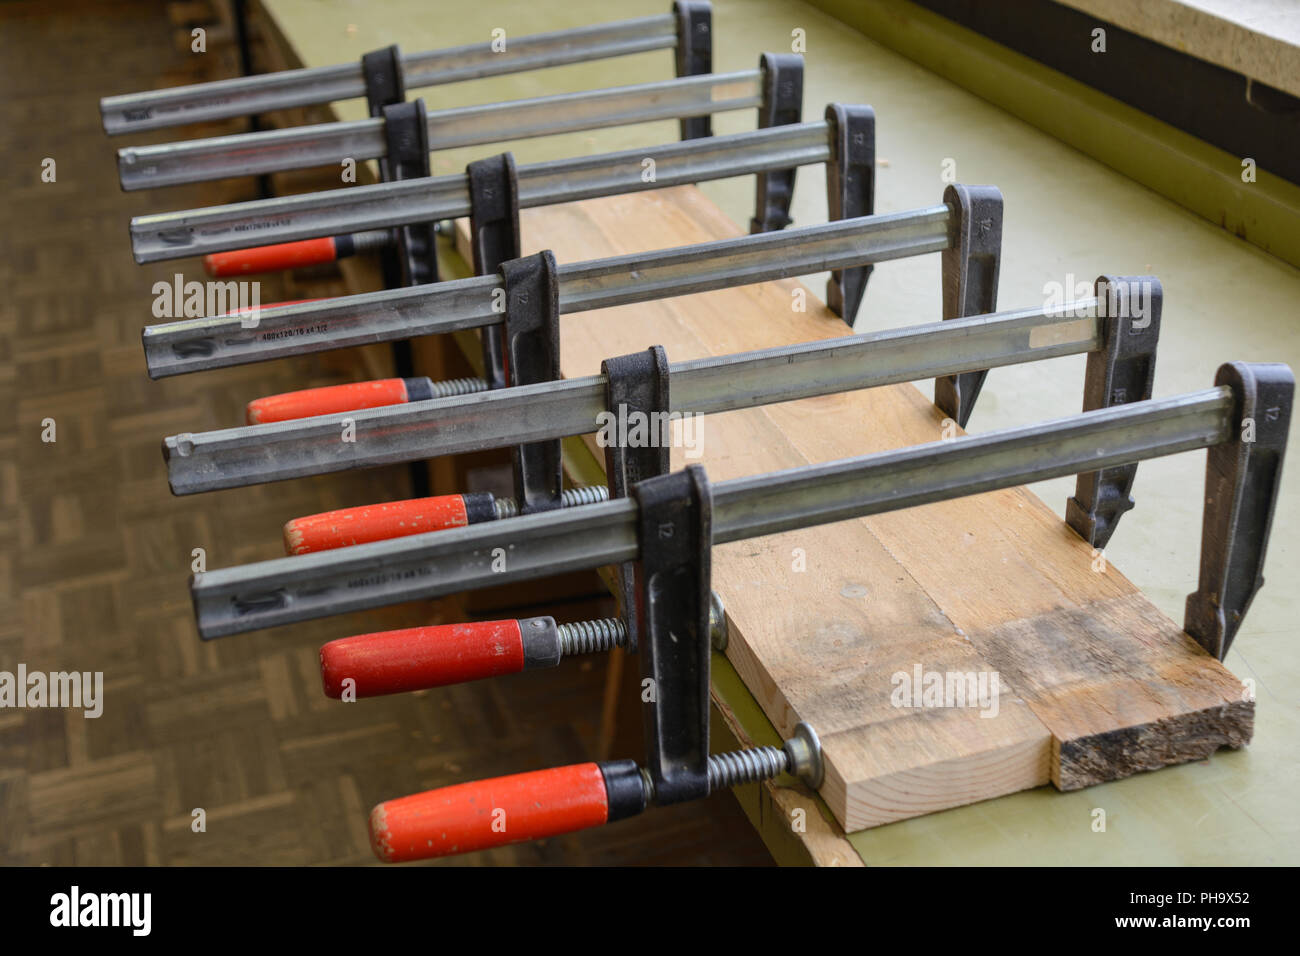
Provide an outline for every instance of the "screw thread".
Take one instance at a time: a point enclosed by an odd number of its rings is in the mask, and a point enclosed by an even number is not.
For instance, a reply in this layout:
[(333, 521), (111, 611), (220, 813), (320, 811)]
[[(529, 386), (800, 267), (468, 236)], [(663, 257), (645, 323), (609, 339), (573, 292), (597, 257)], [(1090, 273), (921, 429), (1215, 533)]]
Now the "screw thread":
[[(608, 488), (602, 485), (571, 488), (563, 490), (561, 494), (561, 507), (570, 507), (598, 503), (608, 500), (609, 494)], [(494, 502), (497, 519), (513, 518), (519, 514), (519, 508), (517, 502), (512, 498), (496, 498)]]
[(432, 382), (431, 394), (433, 398), (444, 398), (486, 391), (489, 386), (482, 378), (459, 378)]
[(616, 646), (625, 646), (627, 641), (626, 629), (620, 618), (591, 620), (557, 625), (562, 656), (594, 653), (608, 650)]
[(363, 254), (379, 250), (390, 244), (391, 236), (387, 229), (361, 232), (352, 234), (353, 248), (357, 254)]
[(572, 488), (563, 490), (561, 499), (563, 508), (597, 503), (608, 500), (609, 494), (608, 487), (603, 485), (597, 485)]
[(773, 778), (788, 768), (788, 757), (783, 750), (769, 746), (763, 746), (709, 756), (707, 772), (710, 792), (724, 788)]

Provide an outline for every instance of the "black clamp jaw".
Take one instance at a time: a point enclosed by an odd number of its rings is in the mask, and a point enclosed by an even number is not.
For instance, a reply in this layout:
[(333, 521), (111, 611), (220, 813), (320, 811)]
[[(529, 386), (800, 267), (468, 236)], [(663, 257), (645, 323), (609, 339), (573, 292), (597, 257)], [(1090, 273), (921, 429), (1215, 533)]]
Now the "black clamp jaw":
[[(507, 380), (512, 387), (555, 381), (560, 379), (559, 309), (557, 268), (553, 254), (547, 250), (537, 254), (504, 262), (499, 270), (505, 295), (504, 338)], [(562, 471), (561, 440), (555, 439), (516, 446), (513, 452), (513, 467), (516, 498), (521, 515), (562, 507)]]
[[(826, 108), (825, 119), (830, 127), (831, 157), (825, 166), (829, 221), (835, 221), (874, 215), (875, 153), (875, 113), (870, 106), (831, 103)], [(866, 264), (858, 267), (834, 270), (828, 283), (826, 299), (828, 307), (852, 328), (874, 266)]]
[(1262, 571), (1272, 520), (1281, 486), (1280, 480), (1295, 391), (1294, 375), (1285, 364), (1228, 363), (1219, 368), (1214, 384), (1231, 386), (1236, 398), (1231, 424), (1235, 439), (1208, 449), (1198, 590), (1186, 599), (1184, 630), (1210, 654), (1223, 661), (1263, 580)]
[[(387, 153), (380, 163), (382, 178), (387, 183), (430, 176), (428, 127), (425, 106), (422, 98), (411, 102), (390, 104), (382, 108)], [(390, 251), (384, 261), (384, 279), (392, 287), (403, 287), (438, 282), (434, 221), (395, 227), (396, 244), (385, 248)]]
[(361, 65), (369, 114), (372, 118), (381, 116), (383, 107), (405, 101), (406, 93), (400, 50), (397, 44), (364, 54), (361, 59)]
[[(764, 128), (801, 123), (802, 114), (804, 66), (802, 55), (763, 53), (760, 58), (762, 101), (758, 111), (758, 128)], [(760, 172), (756, 178), (755, 216), (751, 219), (750, 234), (780, 230), (792, 222), (789, 214), (797, 168)]]
[(639, 559), (636, 564), (637, 628), (642, 638), (639, 654), (644, 691), (651, 705), (644, 722), (648, 777), (654, 802), (662, 805), (704, 797), (709, 794), (709, 709), (712, 499), (710, 485), (702, 467), (693, 464), (684, 470), (644, 480), (630, 489), (638, 505)]
[[(381, 179), (386, 182), (431, 176), (426, 110), (422, 99), (407, 104), (403, 66), (399, 46), (394, 45), (362, 55), (361, 62), (369, 115), (384, 120), (386, 154), (379, 162)], [(389, 289), (436, 282), (438, 275), (435, 222), (409, 224), (388, 230), (389, 240), (378, 250), (383, 285)], [(391, 344), (395, 375), (402, 378), (414, 377), (413, 351), (410, 341), (398, 340)], [(413, 462), (409, 469), (412, 492), (417, 498), (429, 494), (429, 476), (422, 464)]]
[[(995, 312), (1000, 261), (1003, 214), (1003, 197), (996, 187), (951, 184), (945, 190), (943, 201), (951, 210), (950, 242), (941, 254), (943, 320)], [(961, 427), (965, 427), (987, 374), (987, 369), (940, 377), (935, 381), (935, 405)]]
[[(1161, 284), (1154, 276), (1101, 276), (1096, 280), (1095, 293), (1099, 318), (1103, 318), (1103, 349), (1088, 353), (1083, 406), (1085, 412), (1151, 399), (1163, 297)], [(1137, 462), (1078, 475), (1075, 495), (1067, 501), (1066, 523), (1097, 550), (1105, 548), (1123, 514), (1135, 507), (1131, 491), (1137, 468)]]
[[(503, 263), (522, 257), (519, 214), (517, 169), (512, 154), (507, 152), (469, 163), (466, 170), (471, 207), (470, 221), (473, 267), (476, 275), (486, 275), (499, 271)], [(506, 387), (504, 336), (506, 330), (501, 326), (491, 326), (481, 331), (484, 378), (491, 389)]]
[[(400, 51), (397, 44), (362, 55), (361, 63), (369, 114), (384, 121), (386, 154), (379, 162), (381, 180), (389, 182), (431, 176), (426, 109), (422, 100), (405, 102), (406, 89)], [(409, 224), (389, 230), (390, 240), (379, 250), (381, 271), (385, 287), (390, 289), (436, 282), (438, 278), (435, 222)], [(396, 376), (406, 378), (414, 374), (410, 342), (396, 340), (392, 347)], [(422, 469), (412, 470), (416, 493), (428, 492)]]
[[(654, 432), (653, 423), (665, 420), (670, 408), (668, 359), (662, 346), (656, 346), (644, 351), (602, 361), (601, 371), (606, 378), (606, 407), (613, 433), (604, 445), (605, 467), (610, 498), (626, 498), (636, 484), (647, 479), (670, 473), (670, 450), (662, 430)], [(635, 562), (626, 562), (618, 567), (619, 603), (627, 636), (626, 650), (635, 654), (640, 642), (636, 608)], [(634, 446), (625, 443), (626, 431), (621, 425), (632, 421), (634, 416), (644, 416), (646, 443)]]
[[(738, 784), (758, 782), (788, 771), (815, 790), (823, 783), (824, 769), (820, 742), (813, 728), (802, 721), (781, 748), (761, 746), (715, 755), (709, 755), (710, 687), (711, 652), (719, 646), (712, 632), (721, 610), (711, 589), (712, 491), (702, 465), (690, 465), (685, 470), (646, 479), (633, 486), (630, 493), (637, 503), (638, 560), (635, 565), (636, 626), (642, 640), (640, 652), (643, 697), (649, 705), (644, 722), (647, 767), (640, 771), (632, 760), (600, 764), (610, 798), (610, 819), (622, 816), (640, 812), (649, 803), (663, 805), (700, 798)], [(634, 786), (634, 775), (640, 778), (640, 791)]]
[[(680, 77), (706, 75), (712, 72), (712, 17), (711, 4), (705, 0), (676, 0), (672, 6), (677, 25), (677, 37), (675, 49), (676, 76)], [(680, 119), (680, 139), (685, 140), (712, 136), (711, 115)]]
[[(380, 161), (381, 178), (386, 182), (430, 176), (427, 122), (423, 100), (405, 103), (406, 92), (400, 51), (397, 44), (363, 55), (361, 63), (369, 114), (373, 117), (384, 119), (386, 154)], [(392, 288), (438, 281), (436, 250), (433, 244), (434, 223), (403, 226), (392, 230), (392, 241), (381, 257), (385, 286)]]

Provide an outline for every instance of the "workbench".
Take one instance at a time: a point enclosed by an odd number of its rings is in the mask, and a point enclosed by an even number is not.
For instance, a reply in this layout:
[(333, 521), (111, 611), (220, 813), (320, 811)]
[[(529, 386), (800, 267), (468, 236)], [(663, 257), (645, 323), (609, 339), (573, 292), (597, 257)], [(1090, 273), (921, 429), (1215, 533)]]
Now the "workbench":
[[(1300, 291), (1300, 272), (877, 44), (803, 3), (715, 3), (714, 69), (752, 69), (761, 50), (788, 50), (793, 29), (806, 34), (805, 115), (812, 117), (829, 101), (870, 103), (878, 115), (877, 213), (933, 204), (941, 192), (946, 164), (961, 182), (997, 184), (1007, 199), (999, 302), (1003, 308), (1042, 301), (1048, 280), (1064, 284), (1067, 298), (1100, 273), (1156, 274), (1165, 285), (1165, 313), (1155, 395), (1206, 387), (1223, 360), (1300, 362), (1300, 341), (1289, 306)], [(1244, 750), (1217, 752), (1213, 758), (1067, 793), (1046, 786), (843, 835), (823, 804), (802, 833), (792, 832), (786, 821), (792, 801), (807, 804), (808, 796), (768, 785), (738, 788), (737, 795), (779, 861), (825, 863), (1295, 863), (1300, 833), (1289, 806), (1297, 775), (1290, 744), (1300, 726), (1296, 694), (1300, 673), (1288, 641), (1297, 601), (1287, 586), (1297, 575), (1294, 500), (1300, 481), (1289, 468), (1269, 552), (1266, 584), (1226, 662), (1235, 675), (1256, 681), (1255, 740)], [(576, 6), (512, 2), (431, 15), (428, 4), (405, 0), (383, 4), (261, 0), (285, 66), (332, 64), (395, 41), (410, 51), (468, 42), (503, 24), (519, 35), (615, 18), (661, 13), (659, 0)], [(1138, 504), (1105, 554), (1168, 616), (1181, 621), (1183, 599), (1195, 587), (1203, 472), (1199, 454), (1143, 463), (1135, 490)], [(999, 370), (985, 387), (970, 427), (979, 432), (1077, 412), (1083, 360), (1075, 357)], [(582, 64), (418, 91), (432, 109), (661, 79), (669, 54), (644, 54), (610, 63)], [(934, 321), (940, 314), (939, 258), (932, 255), (878, 265), (857, 323), (858, 332)], [(779, 737), (736, 669), (714, 655), (717, 749), (739, 743), (776, 743)], [(668, 142), (677, 136), (675, 122), (499, 144), (526, 162)], [(753, 204), (751, 179), (702, 184), (702, 193), (738, 224), (747, 221)], [(798, 225), (826, 221), (825, 195), (815, 171), (803, 171), (791, 211)], [(433, 173), (453, 172), (487, 149), (435, 152)], [(1074, 486), (1064, 478), (1032, 488), (1058, 514)], [(753, 125), (748, 112), (715, 117), (716, 132), (740, 131)], [(335, 104), (337, 119), (361, 118), (362, 103)], [(582, 472), (582, 456), (571, 442), (570, 472)], [(1096, 809), (1105, 810), (1105, 832), (1095, 829)], [(803, 280), (819, 296), (824, 276)]]

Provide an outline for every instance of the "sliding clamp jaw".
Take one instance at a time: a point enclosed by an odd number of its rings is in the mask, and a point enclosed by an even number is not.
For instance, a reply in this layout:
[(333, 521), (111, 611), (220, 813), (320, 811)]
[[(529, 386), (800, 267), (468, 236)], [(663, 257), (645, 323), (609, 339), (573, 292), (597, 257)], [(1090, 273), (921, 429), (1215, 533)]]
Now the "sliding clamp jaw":
[[(673, 5), (673, 14), (676, 20), (677, 35), (675, 50), (675, 68), (677, 77), (695, 76), (712, 73), (712, 27), (711, 4), (705, 0), (676, 0)], [(711, 115), (680, 119), (680, 139), (685, 140), (712, 136)]]
[(1221, 366), (1215, 378), (1216, 386), (1229, 385), (1236, 399), (1232, 440), (1208, 448), (1198, 591), (1187, 597), (1184, 630), (1214, 657), (1223, 660), (1263, 580), (1262, 571), (1274, 512), (1281, 488), (1281, 474), (1294, 397), (1294, 375), (1284, 364), (1235, 362)]
[[(759, 109), (758, 126), (763, 128), (801, 123), (804, 76), (803, 56), (796, 54), (763, 53), (760, 58), (763, 102)], [(797, 171), (796, 167), (760, 173), (757, 177), (755, 215), (750, 224), (750, 234), (782, 230), (793, 221), (789, 214)]]
[[(551, 252), (544, 251), (535, 255), (501, 263), (500, 272), (504, 292), (506, 377), (512, 387), (558, 381), (560, 377), (559, 302), (555, 259)], [(526, 514), (562, 507), (562, 460), (560, 439), (554, 439), (517, 445), (512, 456), (516, 499), (521, 513)]]
[[(875, 113), (870, 106), (832, 103), (826, 107), (825, 118), (830, 127), (832, 155), (826, 166), (826, 181), (829, 221), (874, 215), (875, 167)], [(852, 328), (874, 265), (865, 264), (833, 271), (827, 285), (826, 305)]]
[[(950, 241), (942, 253), (942, 292), (944, 320), (994, 312), (996, 307), (1003, 215), (1003, 197), (996, 187), (953, 184), (946, 187), (943, 199), (950, 210)], [(939, 378), (935, 385), (935, 405), (964, 429), (987, 374), (985, 369)]]
[[(1104, 337), (1103, 349), (1088, 354), (1083, 411), (1089, 411), (1151, 399), (1163, 297), (1161, 284), (1152, 276), (1102, 276), (1096, 279), (1096, 300)], [(1135, 507), (1130, 493), (1137, 470), (1137, 462), (1078, 475), (1075, 495), (1067, 501), (1066, 522), (1098, 551), (1105, 548), (1123, 514)]]
[[(466, 170), (471, 210), (470, 228), (473, 268), (476, 275), (488, 275), (499, 271), (504, 263), (523, 256), (519, 216), (519, 188), (517, 171), (513, 155), (508, 152), (469, 163)], [(499, 325), (480, 329), (485, 379), (489, 388), (500, 388), (506, 386), (505, 329)]]

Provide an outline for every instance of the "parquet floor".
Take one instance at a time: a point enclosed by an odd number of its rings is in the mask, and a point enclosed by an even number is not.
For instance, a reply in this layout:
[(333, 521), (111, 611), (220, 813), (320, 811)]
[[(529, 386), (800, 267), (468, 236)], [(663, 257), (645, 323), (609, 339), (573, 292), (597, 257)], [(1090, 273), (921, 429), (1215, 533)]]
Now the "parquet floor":
[[(351, 864), (372, 862), (365, 834), (366, 811), (380, 799), (463, 780), (590, 759), (599, 721), (604, 661), (575, 661), (553, 671), (413, 695), (343, 704), (322, 697), (316, 657), (320, 643), (347, 634), (449, 618), (455, 609), (433, 605), (399, 608), (204, 644), (195, 636), (186, 588), (193, 548), (204, 548), (210, 568), (277, 556), (280, 524), (295, 515), (403, 495), (403, 470), (374, 471), (180, 499), (170, 496), (158, 446), (163, 435), (239, 424), (244, 401), (261, 394), (345, 379), (352, 372), (336, 358), (292, 360), (151, 383), (145, 374), (138, 332), (150, 320), (153, 282), (171, 278), (178, 265), (134, 266), (125, 236), (129, 216), (254, 197), (249, 181), (125, 194), (117, 186), (114, 149), (98, 124), (99, 95), (229, 76), (230, 49), (195, 55), (179, 51), (165, 5), (147, 0), (0, 3), (0, 140), (6, 173), (0, 251), (0, 645), (0, 671), (103, 671), (105, 704), (98, 720), (64, 709), (0, 709), (0, 862), (8, 864)], [(732, 798), (725, 794), (586, 833), (461, 858), (473, 864), (753, 864), (771, 861)], [(633, 717), (621, 721), (616, 756), (640, 755), (639, 730)], [(278, 289), (273, 281), (263, 287), (263, 301), (341, 291), (323, 286)], [(41, 162), (56, 160), (57, 182), (41, 182)], [(206, 812), (206, 832), (190, 828), (195, 807)], [(591, 609), (569, 606), (555, 616), (573, 620)], [(47, 419), (55, 421), (55, 442), (41, 441)], [(238, 131), (234, 123), (185, 135)]]

